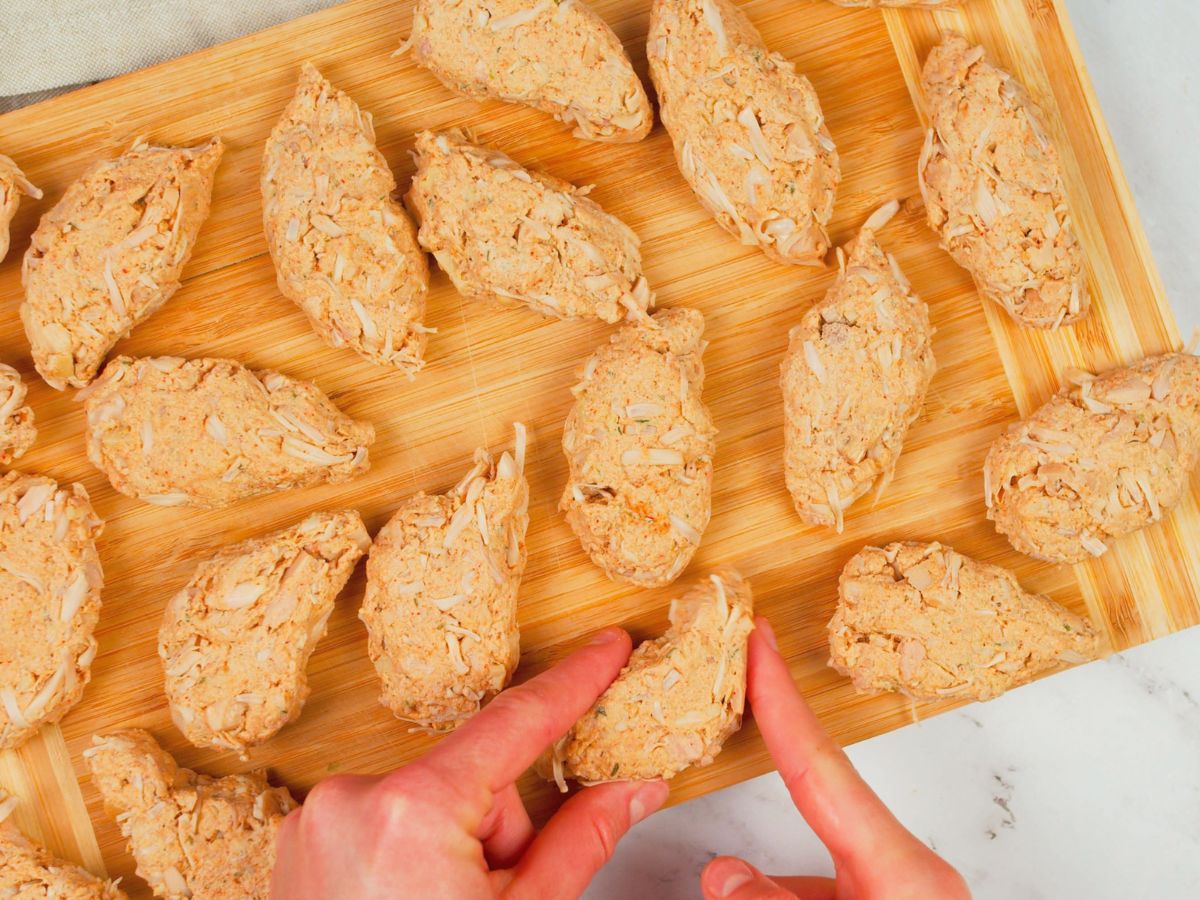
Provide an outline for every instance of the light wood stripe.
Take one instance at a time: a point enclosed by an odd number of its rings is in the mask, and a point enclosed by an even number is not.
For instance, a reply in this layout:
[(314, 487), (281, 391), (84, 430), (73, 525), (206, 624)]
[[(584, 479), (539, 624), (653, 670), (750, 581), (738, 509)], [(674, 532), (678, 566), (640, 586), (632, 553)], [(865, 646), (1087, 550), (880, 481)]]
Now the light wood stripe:
[(14, 820), (24, 833), (43, 844), (53, 853), (61, 858), (78, 863), (98, 875), (106, 876), (106, 869), (62, 732), (58, 725), (47, 725), (33, 738), (18, 750), (0, 753), (0, 784), (22, 800), (14, 815)]

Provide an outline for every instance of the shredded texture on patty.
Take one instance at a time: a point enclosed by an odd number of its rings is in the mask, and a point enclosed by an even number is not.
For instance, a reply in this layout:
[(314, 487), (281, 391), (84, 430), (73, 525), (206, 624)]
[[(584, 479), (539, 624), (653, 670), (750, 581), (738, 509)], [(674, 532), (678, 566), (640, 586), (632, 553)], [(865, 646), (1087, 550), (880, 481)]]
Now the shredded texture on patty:
[(405, 501), (374, 539), (367, 565), (367, 588), (359, 615), (368, 629), (368, 651), (382, 682), (381, 702), (399, 717), (413, 722), (424, 731), (445, 731), (458, 726), (507, 685), (520, 659), (517, 596), (527, 557), (525, 539), (528, 522), (528, 486), (524, 474), (526, 430), (518, 422), (515, 453), (503, 452), (495, 465), (486, 450), (476, 450), (474, 464), (455, 488), (439, 496), (419, 493)]
[(823, 300), (812, 307), (789, 333), (789, 348), (781, 367), (781, 384), (784, 400), (784, 466), (786, 482), (801, 519), (816, 524), (843, 527), (844, 511), (875, 484), (881, 493), (892, 476), (908, 429), (922, 411), (925, 395), (935, 369), (928, 308), (914, 293), (894, 257), (884, 252), (874, 233), (898, 207), (894, 200), (869, 220), (855, 240), (838, 252), (839, 274)]
[(605, 142), (634, 142), (646, 137), (654, 122), (648, 98), (618, 38), (604, 21), (581, 0), (417, 0), (410, 40), (401, 48), (410, 47), (415, 60), (454, 92), (477, 99), (492, 98), (537, 108), (574, 127), (575, 137)]
[(10, 245), (9, 226), (18, 209), (22, 193), (33, 199), (42, 199), (43, 192), (30, 182), (11, 158), (0, 154), (0, 261), (4, 260)]
[(292, 527), (226, 547), (200, 564), (189, 583), (168, 603), (159, 633), (158, 652), (164, 668), (165, 687), (173, 721), (193, 745), (232, 749), (244, 755), (246, 747), (263, 742), (299, 715), (309, 691), (305, 669), (334, 609), (334, 602), (371, 540), (357, 511), (316, 512)]
[(567, 777), (587, 784), (618, 780), (668, 779), (688, 767), (710, 765), (727, 739), (740, 728), (746, 689), (747, 642), (754, 625), (750, 585), (735, 571), (727, 568), (707, 577), (670, 605), (668, 632), (637, 647), (617, 678), (593, 706), (539, 763), (539, 770), (565, 790)]
[(832, 667), (851, 678), (859, 692), (898, 691), (919, 700), (959, 697), (978, 700), (989, 700), (1059, 664), (1084, 662), (1097, 656), (1099, 639), (1091, 624), (1043, 595), (1024, 591), (1011, 571), (969, 558), (937, 543), (895, 542), (883, 548), (866, 547), (849, 560), (840, 576), (838, 608), (828, 627)]
[(29, 840), (9, 819), (17, 803), (17, 797), (5, 795), (0, 789), (0, 895), (9, 900), (126, 900), (126, 895), (118, 889), (115, 882), (99, 878), (80, 866), (54, 856), (43, 847)]
[(271, 788), (261, 772), (214, 778), (179, 767), (148, 732), (138, 729), (125, 729), (93, 737), (93, 745), (82, 752), (94, 785), (118, 823), (137, 864), (137, 874), (145, 880), (156, 896), (170, 900), (268, 900), (276, 851), (276, 837), (283, 817), (297, 805), (286, 788)]
[(98, 647), (93, 635), (100, 613), (103, 574), (95, 543), (104, 525), (93, 510), (85, 489), (79, 483), (63, 489), (51, 478), (12, 471), (0, 480), (0, 749), (18, 748), (44, 724), (58, 721), (81, 699)]
[(1083, 372), (1068, 373), (1076, 381), (994, 442), (984, 463), (984, 487), (989, 517), (1018, 551), (1049, 562), (1074, 563), (1105, 553), (1110, 542), (1160, 520), (1185, 495), (1190, 474), (1200, 459), (1200, 359), (1184, 352), (1152, 357), (1098, 376)]
[(397, 186), (388, 164), (376, 146), (372, 115), (361, 110), (347, 94), (334, 88), (311, 64), (304, 64), (296, 92), (267, 141), (263, 156), (261, 181), (265, 233), (278, 278), (280, 292), (300, 306), (321, 338), (332, 347), (348, 346), (370, 362), (392, 366), (411, 377), (422, 367), (428, 331), (423, 324), (429, 275), (425, 255), (417, 245), (414, 225), (401, 205), (391, 197)]
[(27, 388), (16, 369), (0, 363), (0, 465), (9, 465), (24, 454), (34, 443), (37, 435), (32, 407), (25, 404)]
[(315, 385), (268, 370), (254, 371), (232, 360), (159, 357), (137, 359), (118, 357), (108, 365), (100, 379), (85, 393), (88, 457), (120, 492), (155, 505), (220, 507), (254, 495), (323, 483), (342, 483), (368, 470), (367, 448), (375, 439), (374, 427), (344, 415)]
[(952, 34), (929, 54), (921, 78), (931, 123), (919, 164), (919, 181), (930, 224), (957, 263), (970, 271), (983, 295), (1000, 304), (1019, 323), (1044, 329), (1072, 323), (1086, 316), (1090, 303), (1084, 254), (1075, 233), (1057, 150), (1041, 123), (1041, 114), (1018, 81), (988, 61), (984, 49)]
[(22, 274), (25, 296), (20, 312), (38, 372), (50, 386), (60, 390), (69, 385), (82, 388), (94, 379), (111, 347), (163, 305), (179, 289), (182, 271), (192, 253), (201, 225), (208, 216), (216, 170), (224, 150), (221, 141), (217, 138), (194, 148), (156, 147), (139, 140), (123, 156), (94, 163), (41, 220), (24, 259)]
[(417, 171), (406, 200), (420, 224), (418, 238), (466, 298), (524, 304), (543, 315), (565, 318), (591, 317), (614, 323), (625, 316), (642, 319), (654, 300), (642, 270), (638, 236), (626, 225), (586, 196), (587, 191), (556, 178), (527, 170), (497, 150), (469, 143), (462, 134), (421, 132), (416, 141)]
[(820, 266), (830, 244), (826, 232), (840, 175), (839, 161), (813, 86), (784, 56), (769, 51), (747, 16), (731, 0), (654, 0), (646, 50), (664, 124), (671, 136), (679, 169), (702, 203), (724, 229), (780, 262)]
[(702, 360), (704, 319), (697, 310), (678, 308), (658, 311), (648, 322), (623, 326), (586, 362), (581, 380), (572, 391), (577, 399), (564, 425), (562, 444), (570, 468), (560, 505), (584, 550), (612, 579), (645, 586), (669, 584), (682, 572), (694, 554), (711, 517), (712, 460), (716, 431), (702, 397), (704, 370)]

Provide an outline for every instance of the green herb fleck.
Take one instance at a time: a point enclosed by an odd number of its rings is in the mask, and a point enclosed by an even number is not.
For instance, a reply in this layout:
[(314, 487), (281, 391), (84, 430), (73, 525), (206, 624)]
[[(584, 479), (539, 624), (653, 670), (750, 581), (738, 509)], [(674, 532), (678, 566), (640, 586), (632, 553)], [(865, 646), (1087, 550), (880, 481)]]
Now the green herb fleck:
[(613, 767), (611, 771), (610, 776), (611, 777), (616, 775), (619, 769), (619, 763), (614, 763)]
[(595, 711), (596, 716), (607, 716), (606, 708), (603, 706), (598, 706)]

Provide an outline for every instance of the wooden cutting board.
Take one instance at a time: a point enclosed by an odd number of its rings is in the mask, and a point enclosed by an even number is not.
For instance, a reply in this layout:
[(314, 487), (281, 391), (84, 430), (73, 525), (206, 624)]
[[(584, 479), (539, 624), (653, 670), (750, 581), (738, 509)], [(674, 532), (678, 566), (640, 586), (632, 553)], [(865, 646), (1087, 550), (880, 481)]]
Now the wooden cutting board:
[[(1179, 335), (1061, 1), (970, 0), (964, 12), (847, 11), (820, 0), (754, 0), (743, 5), (767, 41), (812, 78), (840, 152), (844, 177), (831, 234), (841, 244), (883, 200), (902, 197), (904, 209), (881, 236), (932, 309), (939, 370), (891, 486), (878, 505), (857, 504), (840, 535), (799, 523), (783, 485), (779, 364), (789, 328), (832, 281), (832, 271), (780, 266), (730, 238), (703, 212), (678, 173), (662, 127), (640, 144), (611, 146), (578, 141), (541, 113), (456, 98), (407, 58), (390, 56), (411, 25), (411, 2), (356, 0), (282, 26), (0, 117), (0, 150), (16, 158), (47, 198), (24, 204), (13, 226), (13, 250), (0, 268), (0, 358), (30, 378), (40, 440), (20, 467), (86, 485), (107, 524), (101, 546), (107, 582), (93, 680), (78, 708), (20, 750), (0, 755), (0, 784), (24, 798), (16, 822), (58, 854), (116, 876), (138, 897), (146, 891), (81, 762), (92, 733), (119, 726), (146, 726), (186, 765), (219, 775), (261, 765), (300, 795), (331, 771), (386, 771), (424, 752), (436, 739), (413, 734), (380, 705), (357, 609), (363, 586), (361, 571), (349, 584), (311, 665), (312, 695), (301, 718), (242, 763), (234, 754), (190, 748), (169, 721), (154, 644), (163, 605), (204, 555), (220, 545), (292, 523), (312, 509), (354, 505), (374, 532), (407, 494), (445, 489), (462, 475), (476, 446), (507, 447), (514, 419), (531, 426), (529, 566), (521, 594), (522, 660), (518, 681), (545, 668), (597, 627), (621, 623), (639, 639), (661, 632), (674, 588), (642, 592), (608, 582), (586, 558), (555, 508), (567, 471), (558, 443), (576, 369), (611, 329), (464, 303), (443, 275), (435, 271), (427, 323), (439, 329), (428, 345), (429, 366), (414, 383), (319, 342), (296, 307), (278, 295), (260, 226), (259, 163), (263, 141), (292, 91), (300, 62), (309, 59), (374, 115), (380, 143), (405, 190), (413, 169), (408, 152), (418, 129), (465, 126), (526, 164), (596, 188), (593, 197), (641, 234), (647, 274), (663, 305), (693, 305), (706, 314), (708, 333), (706, 399), (720, 428), (712, 523), (682, 585), (719, 563), (734, 563), (753, 581), (758, 609), (771, 618), (800, 688), (840, 742), (854, 742), (949, 708), (953, 703), (911, 705), (897, 696), (860, 697), (826, 665), (825, 625), (835, 604), (837, 574), (847, 558), (866, 543), (937, 538), (966, 553), (1015, 568), (1025, 584), (1091, 616), (1115, 650), (1200, 623), (1200, 477), (1168, 520), (1126, 540), (1100, 560), (1073, 567), (1043, 565), (1016, 554), (985, 520), (980, 468), (989, 443), (1012, 421), (1052, 394), (1066, 365), (1101, 367), (1181, 346)], [(20, 259), (37, 220), (94, 158), (116, 155), (141, 134), (162, 143), (193, 144), (217, 133), (227, 141), (211, 214), (177, 297), (117, 348), (126, 354), (223, 355), (316, 381), (347, 413), (376, 423), (372, 472), (349, 485), (314, 488), (209, 512), (156, 508), (119, 496), (85, 459), (81, 408), (35, 378), (18, 318)], [(914, 172), (924, 133), (916, 84), (920, 62), (946, 26), (967, 32), (1020, 77), (1043, 106), (1062, 155), (1077, 224), (1091, 261), (1094, 312), (1082, 325), (1052, 334), (1019, 330), (997, 307), (984, 303), (925, 226)], [(671, 797), (682, 801), (772, 768), (753, 725), (747, 725), (712, 766), (675, 778)], [(596, 0), (644, 76), (647, 0)], [(523, 786), (537, 817), (549, 813), (558, 795), (530, 777)]]

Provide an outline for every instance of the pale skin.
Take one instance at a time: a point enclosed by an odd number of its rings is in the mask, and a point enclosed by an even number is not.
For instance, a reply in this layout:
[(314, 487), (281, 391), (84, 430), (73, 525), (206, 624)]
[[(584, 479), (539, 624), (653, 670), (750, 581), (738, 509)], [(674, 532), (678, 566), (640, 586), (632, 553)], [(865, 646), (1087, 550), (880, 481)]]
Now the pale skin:
[[(351, 898), (511, 898), (541, 900), (579, 896), (631, 826), (662, 806), (669, 791), (664, 782), (620, 782), (585, 788), (572, 795), (540, 831), (534, 830), (515, 783), (542, 751), (571, 727), (619, 673), (631, 650), (630, 636), (616, 628), (605, 630), (553, 668), (506, 692), (419, 760), (384, 776), (339, 775), (322, 781), (282, 824), (271, 896), (293, 900)], [(910, 898), (960, 900), (970, 896), (958, 872), (903, 828), (865, 783), (798, 694), (766, 619), (759, 618), (749, 648), (748, 698), (765, 741), (799, 810), (828, 848), (835, 864), (836, 878), (766, 877), (740, 859), (719, 856), (705, 868), (700, 882), (704, 897), (738, 900), (857, 900), (861, 898)]]
[(800, 695), (777, 648), (775, 635), (766, 619), (759, 616), (749, 642), (748, 669), (748, 699), (761, 734), (796, 807), (830, 852), (836, 877), (768, 876), (736, 857), (717, 857), (706, 866), (700, 879), (704, 899), (755, 900), (864, 900), (881, 897), (890, 900), (969, 900), (970, 894), (959, 873), (903, 827), (864, 781)]

